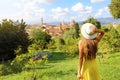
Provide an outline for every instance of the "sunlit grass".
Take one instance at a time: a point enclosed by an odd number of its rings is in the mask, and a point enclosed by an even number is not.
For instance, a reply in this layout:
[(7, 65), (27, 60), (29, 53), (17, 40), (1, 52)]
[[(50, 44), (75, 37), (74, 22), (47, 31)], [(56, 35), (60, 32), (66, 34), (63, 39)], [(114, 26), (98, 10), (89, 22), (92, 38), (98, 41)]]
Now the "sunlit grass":
[[(13, 74), (5, 76), (1, 76), (0, 79), (1, 80), (35, 80), (32, 78), (36, 77), (36, 80), (77, 80), (77, 69), (78, 61), (78, 57), (72, 58), (67, 57), (69, 56), (64, 55), (64, 53), (58, 52), (54, 52), (53, 55), (53, 57), (49, 60), (47, 64), (43, 66), (41, 66), (38, 64), (35, 70), (33, 69), (26, 72), (24, 71), (18, 74)], [(107, 55), (103, 58), (102, 59), (99, 55), (97, 58), (97, 60), (99, 67), (101, 78), (101, 80), (119, 80), (120, 72), (119, 74), (120, 70), (120, 66), (119, 62), (120, 58), (120, 53), (116, 53), (108, 55)]]

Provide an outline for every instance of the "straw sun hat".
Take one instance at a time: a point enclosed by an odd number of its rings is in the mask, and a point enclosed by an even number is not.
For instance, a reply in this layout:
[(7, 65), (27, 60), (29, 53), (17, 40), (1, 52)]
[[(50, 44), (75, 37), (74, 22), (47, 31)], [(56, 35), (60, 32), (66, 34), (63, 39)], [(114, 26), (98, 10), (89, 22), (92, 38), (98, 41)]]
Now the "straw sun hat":
[(97, 37), (97, 33), (93, 33), (92, 28), (95, 27), (93, 24), (89, 23), (86, 23), (82, 25), (81, 29), (81, 33), (84, 38), (89, 39), (93, 39)]

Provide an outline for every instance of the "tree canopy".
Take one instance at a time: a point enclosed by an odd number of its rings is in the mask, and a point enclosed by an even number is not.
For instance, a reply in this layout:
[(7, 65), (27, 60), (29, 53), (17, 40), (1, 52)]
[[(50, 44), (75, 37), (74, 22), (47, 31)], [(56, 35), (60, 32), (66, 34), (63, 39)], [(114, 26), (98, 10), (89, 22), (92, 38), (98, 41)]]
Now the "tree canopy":
[(26, 25), (24, 21), (22, 19), (21, 22), (17, 21), (15, 22), (11, 20), (4, 19), (0, 25), (0, 59), (4, 58), (5, 59), (10, 59), (14, 57), (15, 57), (16, 53), (15, 55), (15, 50), (19, 49), (17, 48), (21, 49), (21, 53), (25, 53), (27, 50), (28, 44), (29, 46), (30, 41), (27, 34), (25, 30)]
[(79, 30), (79, 25), (80, 24), (76, 23), (72, 26), (75, 28), (75, 38), (79, 38), (79, 32), (80, 28)]
[(120, 0), (111, 0), (111, 4), (109, 6), (110, 12), (114, 18), (115, 19), (116, 19), (120, 18)]
[(99, 30), (101, 27), (101, 23), (96, 19), (92, 17), (90, 18), (88, 18), (85, 22), (84, 20), (83, 24), (86, 23), (91, 23), (94, 24)]
[(32, 30), (31, 28), (30, 37), (33, 41), (34, 43), (40, 46), (42, 46), (42, 48), (46, 48), (48, 43), (51, 41), (51, 36), (47, 34), (47, 33), (42, 31), (42, 29), (38, 28), (40, 29), (33, 28)]

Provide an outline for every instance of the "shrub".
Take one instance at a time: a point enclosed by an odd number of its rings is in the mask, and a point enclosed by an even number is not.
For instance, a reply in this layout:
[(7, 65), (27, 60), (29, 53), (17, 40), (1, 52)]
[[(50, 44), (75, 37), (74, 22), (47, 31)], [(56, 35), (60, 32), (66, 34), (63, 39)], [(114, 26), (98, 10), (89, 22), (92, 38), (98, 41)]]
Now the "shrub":
[(29, 52), (25, 54), (17, 55), (15, 59), (14, 57), (14, 60), (4, 63), (2, 67), (1, 74), (0, 75), (7, 75), (13, 73), (19, 73), (19, 72), (28, 70), (32, 69), (36, 69), (37, 65), (37, 64), (42, 65), (46, 63), (47, 61), (47, 57), (44, 57), (44, 59), (34, 61), (33, 59), (33, 55), (36, 53), (38, 53), (42, 51), (41, 49), (37, 49), (36, 51), (36, 46), (34, 45), (32, 45), (28, 48)]
[(107, 31), (103, 37), (102, 41), (100, 43), (100, 45), (99, 45), (102, 52), (108, 52), (106, 53), (112, 52), (116, 52), (120, 51), (119, 47), (120, 49), (120, 35), (118, 31), (116, 29), (112, 28), (108, 31)]
[(101, 27), (101, 23), (96, 19), (92, 17), (88, 18), (85, 22), (84, 20), (83, 24), (86, 23), (91, 23), (94, 24), (99, 30)]
[(74, 57), (76, 53), (77, 55), (78, 53), (78, 47), (75, 43), (75, 45), (65, 45), (62, 50), (68, 55), (71, 57)]
[(54, 41), (54, 47), (55, 45), (56, 49), (61, 50), (65, 44), (65, 43), (64, 39), (60, 38), (56, 38), (54, 39), (55, 43)]
[(76, 34), (75, 28), (70, 28), (70, 30), (68, 30), (64, 31), (63, 38), (64, 40), (68, 38), (71, 39), (75, 39), (76, 38), (75, 34)]
[(65, 40), (65, 44), (66, 43), (64, 46), (62, 46), (61, 50), (71, 57), (74, 57), (77, 53), (78, 55), (78, 43), (79, 39), (69, 39), (69, 38)]
[(75, 38), (79, 38), (80, 34), (79, 36), (79, 30), (80, 30), (78, 22), (77, 24), (76, 22), (73, 26), (75, 30), (74, 36)]
[(29, 55), (25, 54), (21, 55), (16, 56), (16, 58), (10, 63), (12, 71), (14, 72), (12, 73), (17, 73), (23, 71), (21, 70), (25, 70), (25, 66), (27, 63), (30, 57)]
[(116, 29), (120, 35), (120, 24), (119, 24)]
[(47, 44), (51, 41), (51, 36), (49, 35), (45, 32), (44, 32), (39, 28), (40, 29), (33, 28), (32, 30), (31, 28), (30, 37), (33, 41), (35, 44), (42, 46), (43, 49), (47, 48)]
[[(77, 38), (75, 34), (76, 34), (75, 28), (71, 28), (71, 29), (64, 32), (63, 37), (63, 38), (65, 42), (65, 46), (64, 44), (61, 48), (61, 51), (65, 52), (67, 54), (72, 57), (76, 55), (77, 53), (78, 55), (78, 42), (80, 39), (77, 35)], [(77, 23), (77, 28), (79, 28), (78, 25)], [(77, 33), (79, 32), (78, 30)]]

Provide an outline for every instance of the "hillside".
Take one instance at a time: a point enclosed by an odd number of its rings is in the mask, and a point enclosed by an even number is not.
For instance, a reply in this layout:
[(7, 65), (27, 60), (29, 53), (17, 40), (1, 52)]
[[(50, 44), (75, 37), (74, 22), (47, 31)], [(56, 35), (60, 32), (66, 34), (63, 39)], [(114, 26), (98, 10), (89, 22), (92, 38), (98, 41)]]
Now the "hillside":
[[(70, 58), (67, 56), (63, 54), (65, 53), (55, 52), (52, 54), (54, 55), (53, 58), (50, 59), (46, 65), (42, 66), (41, 67), (38, 63), (36, 69), (34, 70), (29, 70), (28, 72), (24, 71), (20, 73), (16, 74), (12, 74), (7, 76), (2, 76), (1, 75), (0, 80), (17, 80), (15, 79), (20, 80), (30, 80), (31, 77), (36, 74), (37, 80), (77, 80), (76, 75), (77, 77), (77, 69), (78, 61), (78, 57), (72, 58)], [(108, 54), (104, 56), (104, 58), (99, 57), (101, 56), (97, 56), (97, 61), (98, 63), (101, 76), (101, 80), (119, 80), (119, 74), (120, 76), (119, 70), (120, 72), (120, 66), (119, 62), (120, 58), (120, 53), (116, 53), (112, 54)]]

